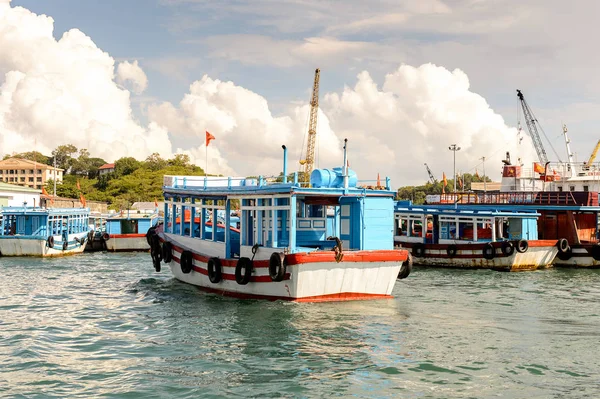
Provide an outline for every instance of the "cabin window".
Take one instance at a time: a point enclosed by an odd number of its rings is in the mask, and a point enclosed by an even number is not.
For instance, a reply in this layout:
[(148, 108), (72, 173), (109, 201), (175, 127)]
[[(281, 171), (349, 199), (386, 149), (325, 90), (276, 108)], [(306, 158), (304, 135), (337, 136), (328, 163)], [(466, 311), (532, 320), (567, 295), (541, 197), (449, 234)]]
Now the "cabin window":
[(575, 191), (575, 186), (571, 186), (569, 187), (570, 191)]
[(586, 192), (590, 191), (589, 190), (589, 186), (585, 185), (583, 187), (583, 191)]
[(563, 192), (563, 187), (562, 186), (558, 186), (558, 190), (559, 192)]
[(138, 221), (136, 220), (121, 220), (121, 234), (134, 234), (138, 233)]

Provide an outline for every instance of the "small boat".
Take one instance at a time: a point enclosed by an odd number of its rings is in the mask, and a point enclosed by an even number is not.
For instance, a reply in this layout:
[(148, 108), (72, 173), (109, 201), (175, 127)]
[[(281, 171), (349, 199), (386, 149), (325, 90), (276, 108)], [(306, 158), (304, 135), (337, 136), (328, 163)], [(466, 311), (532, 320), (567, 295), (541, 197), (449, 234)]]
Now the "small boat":
[(538, 240), (537, 219), (540, 215), (533, 209), (516, 208), (499, 210), (483, 206), (423, 205), (416, 206), (407, 201), (399, 201), (395, 208), (395, 242), (399, 247), (410, 249), (414, 264), (418, 265), (463, 268), (484, 268), (501, 271), (523, 271), (549, 267), (559, 251), (567, 251), (567, 240), (550, 239), (546, 240)]
[(107, 218), (105, 225), (105, 230), (102, 235), (107, 250), (115, 252), (118, 251), (146, 251), (150, 249), (149, 241), (146, 236), (149, 229), (156, 226), (161, 219), (157, 211), (128, 210)]
[[(287, 166), (284, 160), (284, 177), (282, 182), (236, 177), (164, 176), (165, 223), (148, 232), (151, 245), (151, 253), (155, 270), (160, 271), (162, 262), (168, 265), (175, 278), (210, 292), (232, 297), (310, 302), (390, 298), (397, 278), (407, 277), (410, 272), (407, 250), (394, 249), (392, 229), (394, 191), (387, 187), (383, 190), (374, 190), (357, 187), (356, 175), (346, 168), (318, 169), (311, 172), (310, 187), (299, 183), (297, 173), (291, 182), (287, 181)], [(230, 219), (234, 203), (238, 209), (239, 227)], [(220, 210), (226, 220), (220, 224), (217, 217)], [(182, 221), (179, 215), (191, 215)]]
[(99, 213), (101, 212), (91, 212), (89, 217), (91, 231), (85, 248), (85, 252), (90, 252), (106, 250), (105, 240), (104, 240), (103, 236), (106, 230), (106, 220), (110, 215)]
[(2, 219), (0, 223), (0, 253), (4, 256), (39, 256), (44, 257), (68, 255), (83, 252), (90, 232), (89, 223), (89, 208), (44, 208), (23, 206), (25, 207), (4, 207), (2, 211)]

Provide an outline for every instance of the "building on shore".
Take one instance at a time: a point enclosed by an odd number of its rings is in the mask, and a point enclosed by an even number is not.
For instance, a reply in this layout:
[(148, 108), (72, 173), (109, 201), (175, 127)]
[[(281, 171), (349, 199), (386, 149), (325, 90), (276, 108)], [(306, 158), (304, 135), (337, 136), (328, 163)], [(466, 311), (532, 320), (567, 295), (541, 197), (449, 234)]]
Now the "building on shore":
[(113, 163), (108, 163), (99, 167), (98, 170), (99, 176), (105, 175), (111, 173), (113, 173), (115, 170), (115, 164)]
[(12, 184), (8, 184), (0, 181), (0, 207), (7, 206), (40, 206), (40, 196), (41, 190), (21, 186)]
[(0, 161), (0, 182), (23, 186), (39, 190), (44, 186), (48, 180), (55, 180), (62, 183), (64, 169), (57, 168), (38, 162), (17, 158), (9, 158), (4, 160)]

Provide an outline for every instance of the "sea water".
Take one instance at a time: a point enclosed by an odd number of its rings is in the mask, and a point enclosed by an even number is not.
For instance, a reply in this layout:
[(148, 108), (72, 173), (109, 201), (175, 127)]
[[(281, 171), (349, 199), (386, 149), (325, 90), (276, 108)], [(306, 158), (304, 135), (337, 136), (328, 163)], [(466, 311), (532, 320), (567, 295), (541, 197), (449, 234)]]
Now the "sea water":
[(154, 272), (149, 254), (92, 253), (56, 259), (0, 258), (0, 398), (26, 398), (348, 398), (600, 398), (600, 283), (600, 270), (557, 269), (520, 273), (439, 269), (415, 269), (407, 279), (396, 282), (393, 299), (313, 304), (229, 299), (206, 293), (173, 279), (168, 268)]

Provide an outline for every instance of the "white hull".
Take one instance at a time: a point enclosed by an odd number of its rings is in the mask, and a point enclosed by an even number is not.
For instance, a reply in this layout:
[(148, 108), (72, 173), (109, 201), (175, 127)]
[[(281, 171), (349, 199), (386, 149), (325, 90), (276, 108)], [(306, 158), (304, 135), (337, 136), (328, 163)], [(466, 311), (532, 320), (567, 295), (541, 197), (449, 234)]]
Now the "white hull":
[[(240, 297), (305, 301), (317, 301), (363, 299), (390, 297), (403, 261), (393, 260), (386, 261), (380, 254), (392, 254), (398, 258), (400, 251), (361, 251), (362, 258), (383, 259), (379, 261), (355, 261), (351, 252), (345, 252), (345, 259), (353, 260), (338, 263), (334, 261), (314, 262), (315, 254), (304, 254), (288, 255), (289, 259), (294, 263), (294, 259), (304, 259), (304, 263), (288, 264), (287, 269), (287, 278), (279, 282), (273, 282), (269, 276), (268, 260), (273, 250), (260, 248), (254, 259), (254, 268), (251, 281), (245, 285), (238, 284), (235, 279), (235, 259), (221, 260), (223, 280), (215, 284), (210, 282), (207, 271), (207, 259), (212, 256), (216, 257), (224, 252), (219, 250), (222, 243), (206, 242), (170, 234), (161, 233), (159, 237), (173, 243), (173, 259), (168, 265), (176, 279), (220, 294)], [(193, 264), (194, 269), (188, 274), (182, 273), (179, 261), (183, 248), (191, 251), (194, 255)]]
[(111, 237), (107, 240), (105, 240), (105, 244), (108, 251), (116, 252), (121, 251), (148, 251), (150, 248), (144, 235), (143, 237)]
[(571, 258), (567, 260), (563, 260), (558, 257), (554, 260), (554, 265), (562, 267), (595, 268), (600, 268), (600, 261), (594, 259), (589, 253), (587, 249), (582, 247), (572, 247), (572, 254)]
[(83, 239), (87, 237), (87, 233), (80, 233), (78, 234), (73, 234), (69, 236), (69, 242), (67, 248), (63, 250), (62, 242), (60, 236), (55, 236), (55, 243), (52, 249), (49, 247), (46, 239), (22, 238), (14, 237), (0, 238), (0, 253), (4, 256), (30, 256), (49, 257), (62, 256), (80, 253), (85, 249), (85, 242), (82, 244), (74, 240), (74, 238)]

